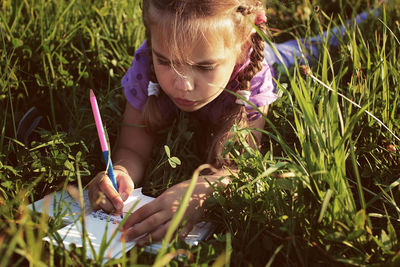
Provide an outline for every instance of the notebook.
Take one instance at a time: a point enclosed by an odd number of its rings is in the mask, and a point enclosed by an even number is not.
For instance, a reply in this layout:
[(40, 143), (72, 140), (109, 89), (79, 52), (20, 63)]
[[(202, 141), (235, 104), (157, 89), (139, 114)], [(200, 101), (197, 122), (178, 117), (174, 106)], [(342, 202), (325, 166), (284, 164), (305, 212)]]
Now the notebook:
[[(109, 259), (116, 258), (122, 255), (123, 251), (128, 251), (135, 246), (135, 241), (127, 242), (124, 244), (120, 240), (121, 234), (118, 227), (122, 219), (120, 215), (107, 214), (101, 210), (95, 211), (88, 209), (85, 213), (84, 220), (87, 234), (86, 247), (86, 254), (88, 258), (95, 259), (99, 253), (104, 253), (104, 258)], [(46, 206), (50, 217), (61, 217), (66, 226), (57, 231), (67, 249), (70, 244), (74, 244), (78, 247), (83, 247), (82, 236), (82, 224), (79, 218), (82, 210), (78, 203), (66, 192), (60, 191), (49, 195), (40, 200), (30, 204), (30, 208), (42, 213)], [(134, 205), (133, 211), (152, 201), (154, 198), (142, 194), (141, 187), (134, 190), (124, 203), (123, 214), (124, 217), (129, 215), (128, 213)], [(197, 245), (199, 241), (207, 238), (211, 233), (212, 228), (210, 223), (200, 222), (194, 228), (185, 239), (186, 243), (190, 245)], [(161, 243), (155, 243), (150, 246), (146, 247), (145, 250), (152, 253), (156, 253), (161, 247)], [(83, 190), (84, 207), (90, 207), (87, 190)], [(101, 244), (104, 237), (109, 244), (105, 251), (101, 251)], [(43, 239), (56, 245), (59, 244), (54, 240), (50, 239), (50, 236)]]

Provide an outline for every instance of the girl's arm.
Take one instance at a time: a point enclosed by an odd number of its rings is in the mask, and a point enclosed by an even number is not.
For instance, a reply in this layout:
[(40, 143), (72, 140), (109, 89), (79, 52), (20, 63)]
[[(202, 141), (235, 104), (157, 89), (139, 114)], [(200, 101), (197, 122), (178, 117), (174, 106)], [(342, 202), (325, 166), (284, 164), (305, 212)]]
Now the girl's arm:
[[(251, 128), (264, 129), (265, 123), (264, 117), (260, 116), (256, 120), (252, 121), (249, 122), (249, 125)], [(256, 130), (252, 132), (252, 133), (256, 141), (257, 145), (260, 145), (262, 133)], [(268, 106), (259, 107), (259, 110), (265, 115), (267, 115), (268, 110), (269, 106), (267, 105)]]
[(113, 159), (115, 164), (125, 168), (125, 169), (132, 178), (135, 184), (139, 184), (142, 182), (145, 168), (150, 157), (154, 141), (153, 137), (146, 132), (143, 120), (142, 112), (134, 108), (127, 102), (126, 106), (121, 128), (121, 131)]
[[(166, 190), (157, 198), (148, 204), (140, 208), (129, 216), (122, 228), (123, 234), (126, 241), (134, 239), (142, 236), (137, 242), (140, 246), (150, 241), (157, 241), (163, 238), (167, 231), (171, 221), (180, 204), (180, 202), (185, 194), (190, 183), (190, 180), (186, 180)], [(184, 236), (188, 234), (196, 223), (200, 220), (204, 213), (204, 201), (213, 194), (213, 186), (222, 186), (226, 187), (230, 181), (230, 172), (222, 168), (209, 175), (203, 175), (199, 176), (184, 217), (186, 222), (179, 236)], [(249, 126), (251, 127), (263, 129), (265, 122), (263, 118), (259, 118), (250, 122)], [(258, 131), (254, 131), (253, 134), (258, 145), (261, 139), (261, 133)], [(259, 108), (266, 115), (269, 106)]]
[(126, 103), (119, 139), (113, 157), (114, 165), (114, 169), (118, 186), (119, 192), (116, 192), (105, 172), (99, 173), (91, 182), (89, 186), (89, 198), (94, 208), (96, 209), (100, 208), (108, 212), (121, 210), (123, 206), (123, 202), (131, 193), (134, 188), (134, 184), (140, 184), (143, 179), (144, 174), (147, 163), (150, 156), (153, 144), (153, 138), (147, 134), (143, 125), (143, 117), (141, 111), (135, 109), (128, 103)]
[[(191, 180), (187, 180), (173, 186), (165, 191), (158, 197), (151, 202), (143, 206), (130, 215), (122, 227), (121, 231), (123, 232), (122, 237), (127, 241), (141, 237), (136, 241), (138, 245), (144, 245), (151, 241), (159, 241), (164, 237), (170, 225), (171, 221), (177, 210), (189, 186)], [(192, 229), (195, 224), (200, 221), (204, 213), (204, 202), (213, 192), (213, 186), (222, 186), (226, 187), (230, 180), (229, 177), (230, 173), (224, 169), (220, 169), (211, 175), (201, 175), (199, 176), (193, 192), (191, 196), (183, 219), (185, 223), (180, 233), (181, 238), (186, 236)]]

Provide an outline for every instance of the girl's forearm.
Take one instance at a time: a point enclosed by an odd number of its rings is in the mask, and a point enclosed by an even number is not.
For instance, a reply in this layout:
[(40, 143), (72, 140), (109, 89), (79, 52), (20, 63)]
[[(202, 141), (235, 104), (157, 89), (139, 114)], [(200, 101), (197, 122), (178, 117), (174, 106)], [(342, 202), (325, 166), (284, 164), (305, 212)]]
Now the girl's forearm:
[[(209, 175), (205, 175), (205, 178), (212, 184), (216, 183), (216, 185), (225, 187), (229, 184), (231, 180), (230, 176), (232, 172), (227, 170), (223, 168), (220, 169), (217, 169), (214, 173)], [(231, 171), (233, 172), (235, 171), (233, 170)]]
[(213, 191), (214, 191), (214, 187), (227, 187), (228, 185), (231, 181), (231, 172), (225, 169), (218, 169), (212, 174), (204, 175), (200, 175), (199, 179), (198, 184), (203, 184), (204, 192), (207, 197), (211, 195), (212, 195)]
[(119, 169), (124, 172), (128, 173), (135, 185), (135, 187), (141, 184), (143, 180), (144, 175), (147, 164), (147, 160), (142, 157), (136, 152), (126, 148), (122, 147), (118, 147), (114, 153), (113, 157), (114, 159), (114, 168)]

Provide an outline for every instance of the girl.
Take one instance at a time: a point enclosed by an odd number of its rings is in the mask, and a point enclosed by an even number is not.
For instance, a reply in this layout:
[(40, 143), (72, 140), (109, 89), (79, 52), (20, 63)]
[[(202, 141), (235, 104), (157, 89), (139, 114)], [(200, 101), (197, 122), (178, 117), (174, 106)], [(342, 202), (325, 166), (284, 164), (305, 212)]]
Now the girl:
[[(202, 155), (206, 161), (219, 169), (200, 176), (185, 215), (187, 221), (182, 231), (182, 235), (187, 234), (202, 215), (202, 207), (205, 200), (212, 192), (212, 188), (207, 181), (223, 185), (229, 182), (227, 178), (219, 179), (226, 174), (222, 167), (225, 160), (219, 157), (224, 143), (234, 122), (239, 123), (243, 127), (247, 126), (263, 128), (264, 120), (247, 105), (228, 92), (224, 88), (241, 94), (266, 114), (269, 105), (277, 98), (275, 94), (271, 68), (263, 58), (264, 42), (254, 29), (250, 21), (254, 22), (262, 31), (266, 31), (266, 20), (264, 10), (260, 1), (250, 0), (239, 2), (235, 0), (206, 1), (202, 0), (143, 0), (143, 18), (146, 29), (146, 40), (136, 52), (132, 65), (121, 81), (127, 101), (119, 141), (113, 157), (115, 163), (114, 170), (120, 192), (115, 190), (104, 172), (99, 173), (89, 187), (89, 197), (94, 206), (109, 212), (122, 209), (124, 200), (128, 197), (135, 185), (140, 185), (145, 177), (144, 172), (152, 150), (156, 132), (168, 126), (176, 115), (176, 109), (189, 113), (200, 123), (207, 126), (207, 131), (201, 134), (214, 138), (207, 138)], [(139, 245), (149, 240), (160, 240), (164, 235), (190, 181), (184, 181), (168, 189), (153, 201), (130, 215), (123, 227), (127, 241), (143, 235), (138, 241)], [(100, 190), (106, 196), (105, 201), (98, 201)], [(135, 127), (131, 125), (144, 125), (146, 127)]]
[[(234, 122), (243, 127), (264, 128), (264, 122), (259, 113), (253, 109), (242, 98), (257, 106), (262, 113), (267, 114), (268, 106), (278, 98), (274, 90), (272, 63), (278, 60), (270, 47), (266, 47), (264, 56), (264, 41), (255, 30), (251, 21), (266, 35), (266, 19), (262, 2), (254, 0), (143, 0), (143, 19), (146, 30), (146, 40), (135, 53), (133, 63), (121, 81), (127, 101), (119, 140), (113, 156), (115, 174), (119, 189), (117, 193), (105, 172), (99, 173), (89, 185), (89, 196), (93, 206), (109, 212), (122, 209), (123, 203), (131, 193), (135, 185), (139, 185), (146, 179), (144, 175), (158, 131), (167, 127), (179, 112), (185, 112), (200, 125), (202, 131), (195, 136), (203, 148), (199, 155), (206, 162), (215, 166), (216, 170), (207, 172), (199, 178), (185, 214), (186, 223), (181, 232), (183, 236), (189, 232), (194, 224), (202, 217), (204, 200), (213, 192), (209, 183), (223, 186), (229, 183), (228, 174), (222, 167), (231, 163), (220, 155)], [(130, 215), (123, 227), (126, 240), (130, 240), (140, 237), (137, 244), (160, 240), (165, 234), (170, 222), (189, 184), (188, 180), (177, 184), (168, 189), (153, 201)], [(281, 63), (291, 63), (294, 52), (300, 51), (297, 42), (281, 48), (288, 59)], [(259, 142), (260, 136), (254, 132), (254, 141)], [(224, 89), (235, 92), (240, 95), (240, 99)], [(100, 195), (105, 198), (98, 202)]]

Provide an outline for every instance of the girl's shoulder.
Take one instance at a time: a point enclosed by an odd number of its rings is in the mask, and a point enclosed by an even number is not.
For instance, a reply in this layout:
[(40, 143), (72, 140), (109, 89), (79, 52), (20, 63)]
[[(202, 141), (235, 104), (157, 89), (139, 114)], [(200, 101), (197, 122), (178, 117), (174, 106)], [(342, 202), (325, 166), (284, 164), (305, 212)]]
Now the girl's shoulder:
[[(256, 73), (250, 81), (250, 87), (249, 89), (251, 93), (249, 101), (254, 105), (258, 107), (267, 106), (273, 102), (277, 99), (277, 95), (275, 91), (276, 87), (274, 80), (275, 74), (272, 65), (268, 62), (268, 57), (264, 57), (262, 63), (262, 67), (260, 71)], [(249, 56), (243, 65), (237, 67), (233, 74), (229, 83), (227, 89), (235, 91), (239, 88), (238, 76), (239, 72), (244, 71), (246, 67), (250, 64), (250, 54), (252, 51), (250, 49)], [(252, 109), (250, 105), (246, 105), (246, 109)]]
[[(262, 69), (251, 79), (250, 84), (250, 90), (251, 94), (249, 100), (251, 103), (257, 107), (267, 106), (273, 103), (278, 97), (276, 91), (276, 85), (274, 79), (275, 74), (274, 73), (273, 68), (265, 58), (262, 63)], [(246, 109), (252, 110), (252, 107), (246, 105)]]
[[(137, 49), (135, 52), (134, 57), (133, 63), (135, 60), (139, 62), (144, 61), (141, 59), (149, 59), (150, 54), (148, 50), (147, 41), (145, 40)], [(148, 64), (148, 60), (146, 63)]]
[(128, 102), (135, 108), (139, 110), (143, 110), (147, 99), (147, 87), (149, 82), (150, 70), (150, 56), (147, 45), (145, 40), (135, 52), (133, 60), (131, 65), (125, 74), (121, 81), (125, 96)]

